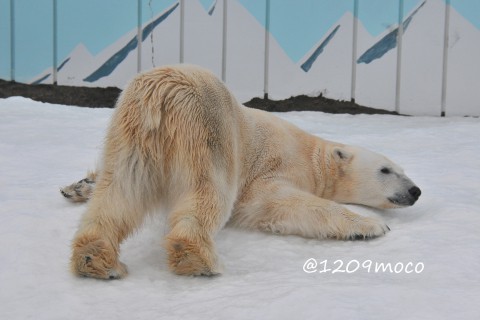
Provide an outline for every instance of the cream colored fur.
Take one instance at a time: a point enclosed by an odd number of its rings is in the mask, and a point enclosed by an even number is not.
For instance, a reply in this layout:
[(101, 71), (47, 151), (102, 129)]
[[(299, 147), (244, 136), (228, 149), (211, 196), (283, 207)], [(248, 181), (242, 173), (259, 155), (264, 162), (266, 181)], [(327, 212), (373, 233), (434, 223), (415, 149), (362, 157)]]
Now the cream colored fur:
[[(382, 235), (389, 229), (383, 222), (355, 214), (336, 202), (357, 203), (385, 208), (412, 204), (400, 199), (413, 184), (396, 165), (384, 157), (362, 149), (322, 140), (268, 113), (247, 108), (238, 103), (223, 84), (211, 73), (199, 67), (180, 65), (160, 68), (137, 76), (124, 91), (119, 99), (106, 138), (102, 163), (95, 176), (90, 177), (96, 184), (76, 188), (83, 180), (63, 190), (64, 195), (78, 201), (87, 200), (93, 193), (74, 239), (71, 263), (73, 272), (79, 275), (106, 279), (126, 276), (126, 267), (118, 259), (121, 242), (140, 226), (146, 215), (160, 205), (168, 210), (170, 230), (165, 241), (170, 267), (176, 274), (195, 275), (213, 275), (221, 272), (213, 240), (216, 233), (228, 223), (234, 226), (282, 234), (293, 234), (305, 237), (346, 239), (369, 238)], [(399, 177), (394, 181), (386, 181), (380, 171), (386, 165)]]

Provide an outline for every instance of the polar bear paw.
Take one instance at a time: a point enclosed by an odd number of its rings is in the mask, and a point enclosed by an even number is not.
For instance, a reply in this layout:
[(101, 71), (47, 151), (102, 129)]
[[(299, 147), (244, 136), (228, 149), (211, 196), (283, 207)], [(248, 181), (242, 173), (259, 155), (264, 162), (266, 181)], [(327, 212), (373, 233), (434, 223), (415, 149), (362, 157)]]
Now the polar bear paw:
[(391, 229), (383, 221), (373, 218), (362, 218), (362, 219), (353, 223), (350, 230), (346, 233), (344, 239), (349, 240), (367, 240), (379, 237), (385, 235)]
[(203, 244), (196, 243), (185, 239), (172, 238), (168, 238), (166, 245), (169, 257), (169, 265), (171, 270), (178, 275), (203, 276), (213, 276), (221, 274), (221, 268), (218, 263), (216, 255), (208, 244), (203, 243)]
[(64, 187), (60, 189), (61, 194), (67, 199), (72, 202), (84, 202), (88, 201), (91, 197), (93, 193), (95, 187), (96, 177), (96, 173), (92, 172), (89, 172), (86, 178), (83, 179), (68, 186)]
[(89, 237), (83, 237), (75, 240), (73, 247), (73, 254), (71, 260), (71, 268), (73, 273), (80, 276), (108, 280), (124, 278), (128, 274), (126, 265), (119, 261), (118, 260), (117, 255), (111, 246), (105, 240), (99, 239), (89, 239)]

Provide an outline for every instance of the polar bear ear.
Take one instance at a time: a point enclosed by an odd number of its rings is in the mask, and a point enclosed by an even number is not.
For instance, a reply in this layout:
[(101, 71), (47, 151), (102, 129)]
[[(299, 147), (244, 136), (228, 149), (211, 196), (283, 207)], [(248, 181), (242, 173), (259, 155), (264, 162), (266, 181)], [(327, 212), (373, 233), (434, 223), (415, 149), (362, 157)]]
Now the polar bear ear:
[(346, 162), (350, 161), (353, 157), (353, 154), (343, 148), (339, 147), (335, 147), (333, 150), (333, 156), (337, 162)]

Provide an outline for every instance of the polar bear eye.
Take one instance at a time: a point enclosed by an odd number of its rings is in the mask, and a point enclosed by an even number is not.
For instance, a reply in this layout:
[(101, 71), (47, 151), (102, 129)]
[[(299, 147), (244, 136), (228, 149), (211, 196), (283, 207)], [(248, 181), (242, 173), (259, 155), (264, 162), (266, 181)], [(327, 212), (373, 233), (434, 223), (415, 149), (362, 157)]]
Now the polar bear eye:
[(390, 174), (391, 172), (389, 168), (384, 167), (384, 168), (381, 169), (381, 172), (384, 174)]

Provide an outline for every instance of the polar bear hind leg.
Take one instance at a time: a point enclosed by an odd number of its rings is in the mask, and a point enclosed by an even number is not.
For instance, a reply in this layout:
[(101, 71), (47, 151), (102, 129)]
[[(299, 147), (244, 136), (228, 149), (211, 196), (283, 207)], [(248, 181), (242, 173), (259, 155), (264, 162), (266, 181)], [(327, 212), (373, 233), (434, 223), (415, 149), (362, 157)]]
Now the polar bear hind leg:
[(230, 186), (235, 185), (233, 163), (235, 158), (234, 137), (224, 138), (226, 130), (235, 130), (235, 116), (229, 109), (231, 96), (225, 87), (212, 76), (202, 76), (202, 72), (194, 71), (188, 75), (175, 69), (163, 68), (140, 75), (127, 87), (120, 98), (107, 135), (101, 168), (97, 175), (95, 188), (72, 245), (71, 267), (75, 274), (104, 279), (120, 278), (126, 275), (126, 266), (119, 261), (120, 243), (142, 224), (146, 215), (159, 205), (163, 205), (170, 211), (169, 222), (171, 229), (164, 244), (168, 252), (170, 268), (177, 274), (192, 275), (213, 275), (221, 272), (214, 246), (213, 238), (229, 219), (237, 191)]

